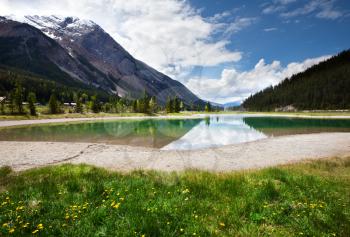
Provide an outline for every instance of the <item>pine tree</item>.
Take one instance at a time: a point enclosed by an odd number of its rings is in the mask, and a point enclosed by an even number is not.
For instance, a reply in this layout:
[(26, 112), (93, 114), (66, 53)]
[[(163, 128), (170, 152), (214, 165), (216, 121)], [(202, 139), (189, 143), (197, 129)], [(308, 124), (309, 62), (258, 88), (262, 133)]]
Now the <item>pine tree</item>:
[(98, 113), (100, 112), (100, 108), (99, 103), (97, 99), (97, 96), (92, 96), (91, 99), (91, 109), (93, 113)]
[(210, 102), (207, 102), (205, 106), (205, 112), (211, 112), (212, 110)]
[(76, 103), (75, 112), (78, 113), (83, 113), (83, 112), (82, 98), (81, 97), (77, 97), (75, 103)]
[(173, 113), (173, 100), (172, 100), (168, 97), (166, 104), (166, 112), (169, 113)]
[(37, 115), (36, 108), (36, 104), (35, 106), (36, 100), (36, 96), (34, 92), (30, 92), (28, 95), (27, 102), (28, 100), (28, 105), (30, 113), (30, 115), (35, 116)]
[(51, 114), (55, 114), (59, 113), (59, 107), (57, 99), (55, 94), (51, 94), (49, 101), (49, 111)]
[(149, 109), (150, 113), (156, 113), (157, 111), (157, 105), (156, 98), (153, 96), (149, 102)]
[(138, 108), (137, 104), (138, 106), (137, 100), (134, 100), (132, 104), (132, 109), (134, 113), (138, 113)]
[(181, 101), (180, 104), (180, 111), (184, 111), (185, 109), (183, 101)]
[(173, 104), (173, 108), (174, 106), (173, 111), (173, 112), (178, 113), (180, 112), (180, 99), (179, 101), (178, 97), (174, 97), (176, 98), (172, 101), (174, 101)]
[(23, 109), (23, 92), (21, 84), (17, 83), (16, 86), (14, 95), (14, 99), (15, 107), (16, 107), (19, 114), (23, 114), (24, 110)]

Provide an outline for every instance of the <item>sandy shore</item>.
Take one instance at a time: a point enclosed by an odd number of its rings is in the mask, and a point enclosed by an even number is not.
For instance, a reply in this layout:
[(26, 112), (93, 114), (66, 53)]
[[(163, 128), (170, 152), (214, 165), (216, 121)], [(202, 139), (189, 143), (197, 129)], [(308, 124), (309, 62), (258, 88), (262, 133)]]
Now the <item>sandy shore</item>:
[(78, 122), (91, 121), (101, 121), (122, 120), (128, 120), (157, 119), (184, 119), (203, 118), (209, 116), (238, 116), (261, 117), (285, 117), (304, 118), (308, 118), (331, 119), (350, 119), (350, 116), (312, 116), (308, 115), (284, 114), (276, 115), (278, 114), (245, 114), (199, 114), (179, 116), (145, 116), (113, 117), (88, 118), (70, 118), (48, 119), (26, 120), (0, 120), (0, 127), (20, 126), (25, 125), (43, 124), (56, 123)]
[(214, 148), (191, 151), (165, 151), (157, 149), (112, 145), (79, 143), (26, 142), (0, 142), (0, 166), (10, 166), (15, 170), (22, 170), (56, 164), (68, 163), (77, 164), (83, 163), (118, 171), (128, 171), (138, 169), (148, 169), (166, 171), (179, 171), (187, 169), (197, 169), (217, 172), (266, 167), (294, 162), (306, 159), (316, 159), (337, 156), (350, 156), (350, 133), (322, 133), (318, 134), (295, 135), (265, 139), (253, 142)]

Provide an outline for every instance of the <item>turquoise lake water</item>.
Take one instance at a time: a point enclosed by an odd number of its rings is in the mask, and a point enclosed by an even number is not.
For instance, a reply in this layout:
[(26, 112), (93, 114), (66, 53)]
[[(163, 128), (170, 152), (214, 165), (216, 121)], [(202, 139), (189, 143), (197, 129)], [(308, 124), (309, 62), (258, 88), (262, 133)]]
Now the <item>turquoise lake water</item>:
[(0, 129), (0, 141), (41, 141), (64, 142), (80, 142), (114, 144), (160, 148), (166, 150), (188, 150), (227, 145), (248, 142), (271, 137), (295, 134), (302, 134), (328, 132), (350, 132), (350, 119), (309, 119), (278, 117), (260, 117), (248, 115), (221, 115), (202, 118), (190, 119), (147, 119), (87, 122), (77, 123), (37, 125), (18, 127)]

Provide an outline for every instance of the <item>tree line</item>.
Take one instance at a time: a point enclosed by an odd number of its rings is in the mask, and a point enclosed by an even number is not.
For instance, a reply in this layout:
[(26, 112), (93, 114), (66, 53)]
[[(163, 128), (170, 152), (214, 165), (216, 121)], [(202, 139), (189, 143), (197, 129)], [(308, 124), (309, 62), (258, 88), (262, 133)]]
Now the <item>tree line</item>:
[[(74, 113), (85, 113), (89, 112), (96, 113), (102, 112), (109, 113), (124, 113), (128, 112), (152, 114), (162, 111), (169, 113), (177, 113), (195, 108), (199, 111), (200, 107), (192, 105), (192, 107), (187, 105), (180, 99), (176, 96), (173, 98), (168, 98), (165, 107), (158, 104), (155, 96), (149, 96), (145, 91), (141, 99), (130, 100), (114, 95), (110, 95), (107, 101), (102, 101), (96, 94), (91, 96), (82, 92), (74, 92), (72, 96), (72, 101), (66, 103), (60, 99), (56, 90), (53, 90), (50, 95), (48, 102), (43, 104), (38, 103), (36, 92), (25, 90), (20, 82), (16, 82), (13, 90), (9, 91), (5, 100), (0, 101), (0, 114), (6, 114), (21, 115), (26, 114), (28, 110), (30, 115), (34, 116), (38, 114), (37, 107), (39, 105), (46, 105), (47, 109), (46, 113), (55, 114), (64, 113), (65, 106), (69, 106), (69, 112)], [(213, 111), (211, 104), (208, 101), (205, 105), (204, 109), (207, 113)]]

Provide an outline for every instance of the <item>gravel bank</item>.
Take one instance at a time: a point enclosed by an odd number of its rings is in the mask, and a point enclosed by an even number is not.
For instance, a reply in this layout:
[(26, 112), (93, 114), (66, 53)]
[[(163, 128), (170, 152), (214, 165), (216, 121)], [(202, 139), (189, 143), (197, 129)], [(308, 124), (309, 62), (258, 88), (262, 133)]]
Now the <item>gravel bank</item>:
[(166, 151), (155, 149), (136, 147), (112, 145), (80, 143), (27, 142), (0, 142), (0, 166), (11, 166), (15, 171), (23, 170), (50, 165), (66, 163), (79, 164), (83, 163), (113, 170), (124, 171), (129, 171), (137, 169), (168, 171), (180, 171), (188, 169), (197, 169), (217, 172), (237, 170), (259, 168), (295, 162), (306, 159), (316, 159), (337, 156), (350, 156), (350, 133), (321, 133), (319, 134), (295, 135), (271, 138), (240, 144), (225, 146), (217, 148), (204, 149), (191, 151)]

